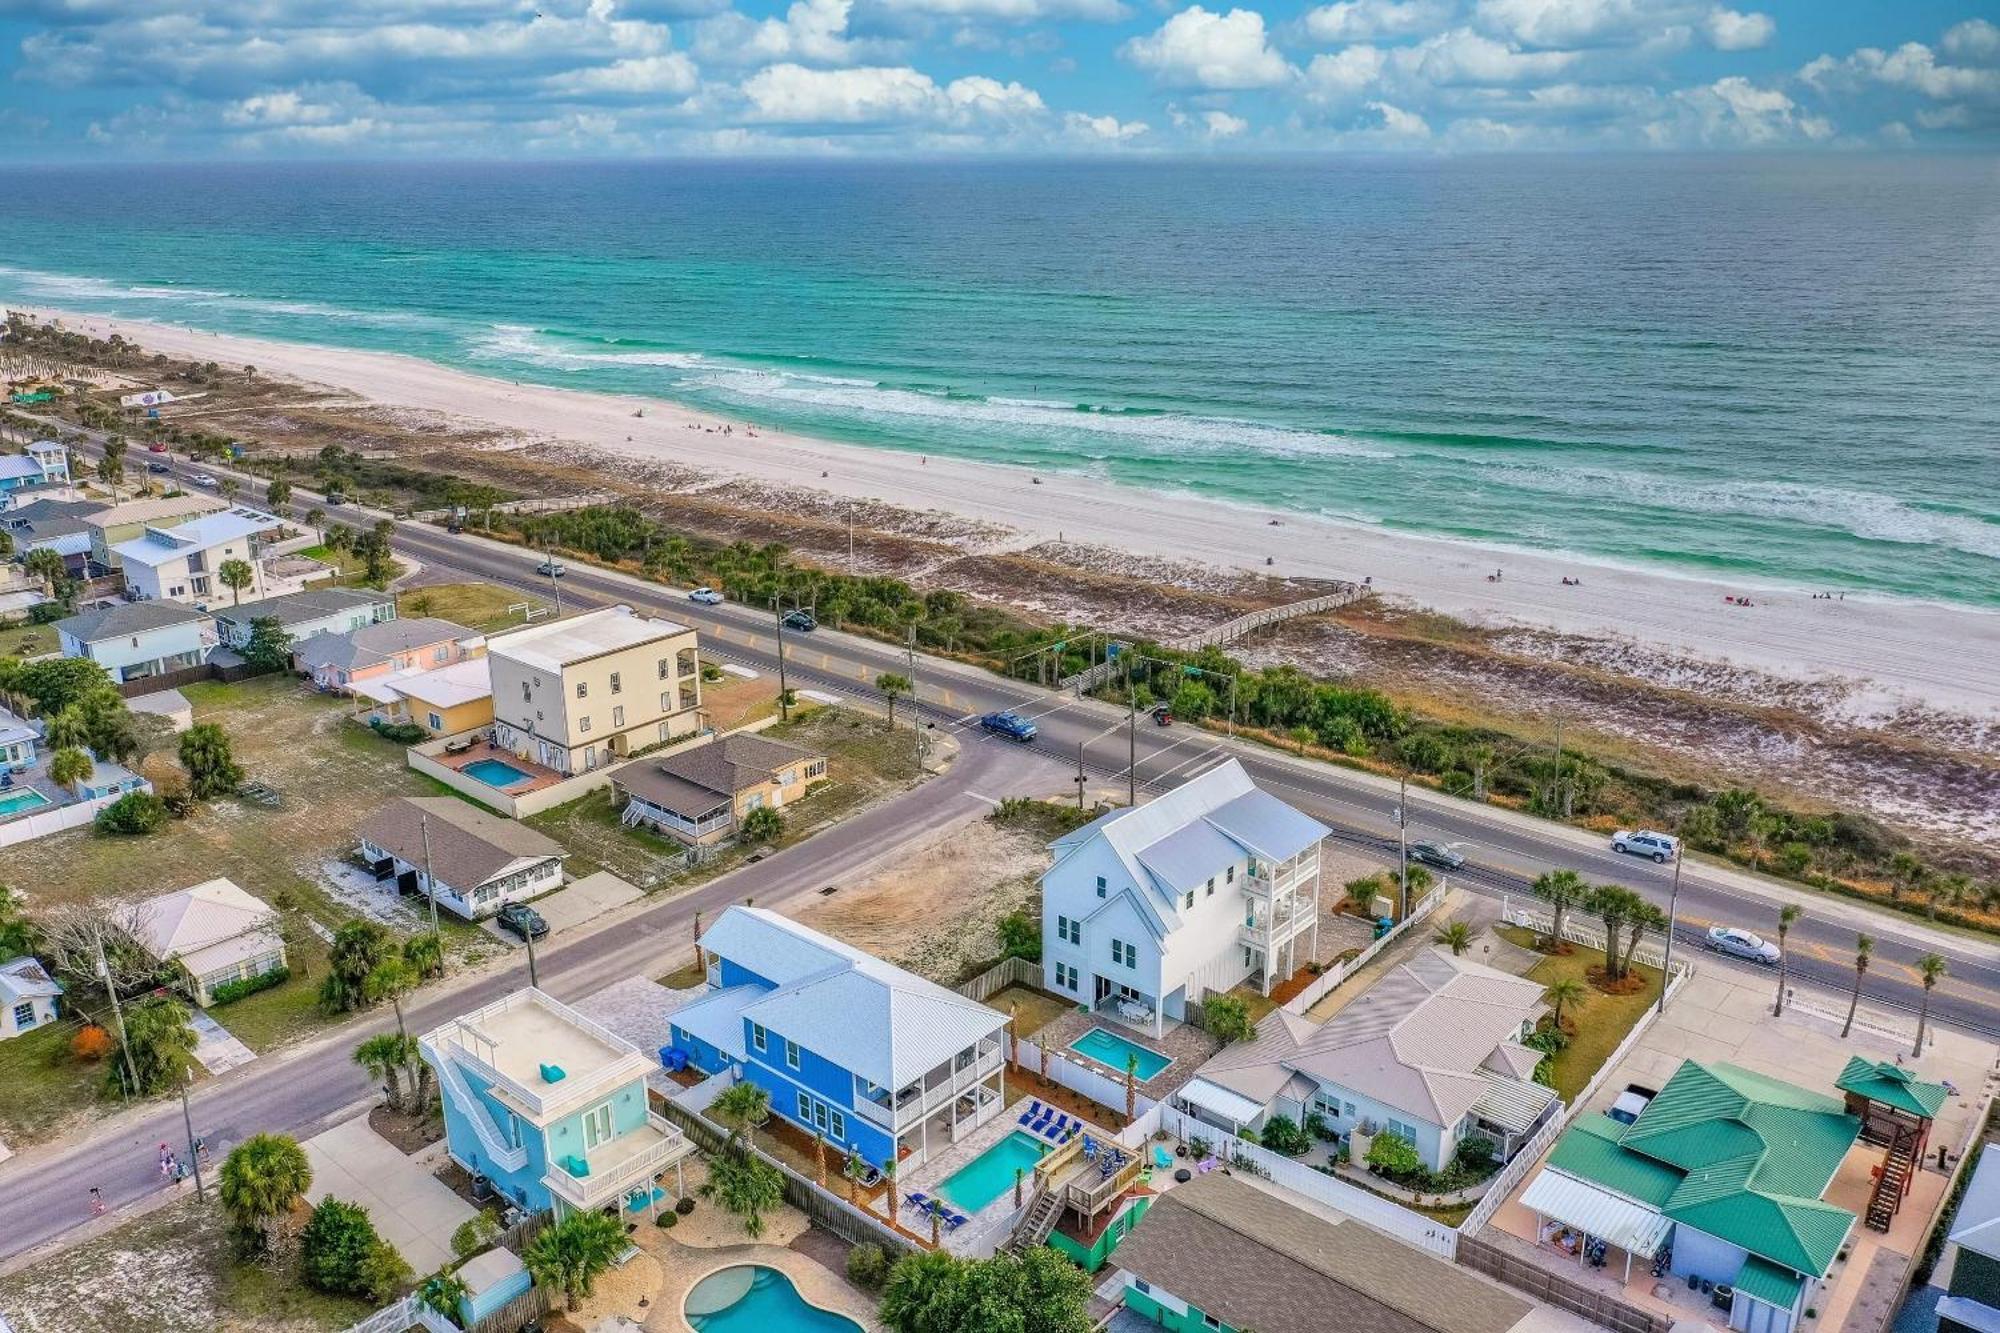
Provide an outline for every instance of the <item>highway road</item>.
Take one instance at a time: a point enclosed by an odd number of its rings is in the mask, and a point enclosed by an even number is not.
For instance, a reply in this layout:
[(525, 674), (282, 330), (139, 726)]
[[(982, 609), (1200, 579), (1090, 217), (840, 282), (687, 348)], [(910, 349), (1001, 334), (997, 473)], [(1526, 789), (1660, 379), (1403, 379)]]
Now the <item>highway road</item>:
[[(1095, 700), (1075, 698), (921, 653), (912, 659), (892, 644), (822, 629), (806, 635), (784, 633), (790, 684), (846, 695), (873, 695), (872, 680), (884, 670), (913, 675), (919, 707), (932, 725), (961, 729), (978, 713), (1010, 707), (1035, 720), (1040, 732), (1030, 746), (1076, 769), (1079, 762), (1095, 786), (1132, 781), (1149, 792), (1166, 790), (1225, 757), (1238, 757), (1256, 780), (1323, 819), (1346, 844), (1394, 858), (1398, 796), (1394, 783), (1374, 775), (1309, 761), (1191, 727), (1158, 728), (1142, 717), (1128, 730), (1124, 710)], [(1675, 915), (1676, 947), (1699, 948), (1712, 925), (1734, 925), (1772, 936), (1779, 905), (1796, 900), (1807, 913), (1791, 934), (1791, 968), (1803, 981), (1844, 993), (1851, 985), (1855, 933), (1865, 929), (1878, 943), (1862, 996), (1871, 1005), (1915, 1013), (1922, 996), (1917, 960), (1933, 950), (1946, 956), (1950, 972), (1931, 999), (1936, 1020), (2000, 1038), (2000, 944), (1696, 858), (1684, 863)], [(710, 653), (760, 670), (775, 671), (779, 638), (774, 614), (738, 604), (699, 605), (680, 591), (571, 560), (561, 581), (535, 574), (539, 554), (471, 534), (405, 521), (396, 523), (395, 549), (430, 569), (517, 588), (573, 609), (621, 602), (695, 626)], [(1664, 908), (1670, 903), (1673, 869), (1612, 852), (1603, 837), (1504, 810), (1413, 788), (1408, 808), (1408, 837), (1448, 843), (1468, 859), (1454, 882), (1494, 895), (1525, 895), (1534, 878), (1550, 869), (1573, 868), (1592, 881), (1627, 884)], [(244, 497), (262, 496), (263, 479), (210, 464), (206, 471), (240, 479)], [(328, 510), (330, 518), (364, 525), (386, 515), (352, 506)], [(320, 498), (299, 489), (290, 508), (299, 515)], [(968, 735), (970, 744), (1013, 745), (1017, 742)]]

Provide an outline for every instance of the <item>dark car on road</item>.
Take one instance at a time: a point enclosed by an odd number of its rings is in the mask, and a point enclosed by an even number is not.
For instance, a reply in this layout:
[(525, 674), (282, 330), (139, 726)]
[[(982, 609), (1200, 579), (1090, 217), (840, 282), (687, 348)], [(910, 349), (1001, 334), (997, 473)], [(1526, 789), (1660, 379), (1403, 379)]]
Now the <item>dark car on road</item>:
[(983, 715), (978, 722), (983, 730), (1023, 742), (1032, 741), (1038, 732), (1035, 724), (1010, 710)]
[(1459, 870), (1465, 863), (1465, 857), (1447, 845), (1429, 841), (1420, 841), (1409, 844), (1408, 851), (1409, 859), (1427, 863), (1448, 870)]
[(147, 472), (154, 474), (169, 474), (172, 469), (169, 463), (155, 460), (148, 463)]
[(508, 931), (525, 940), (530, 938), (539, 940), (548, 934), (549, 928), (545, 920), (537, 911), (523, 903), (509, 903), (501, 908), (496, 917), (496, 922), (500, 928)]
[(781, 621), (784, 628), (800, 632), (811, 632), (817, 628), (816, 619), (810, 614), (802, 610), (795, 610), (785, 615)]

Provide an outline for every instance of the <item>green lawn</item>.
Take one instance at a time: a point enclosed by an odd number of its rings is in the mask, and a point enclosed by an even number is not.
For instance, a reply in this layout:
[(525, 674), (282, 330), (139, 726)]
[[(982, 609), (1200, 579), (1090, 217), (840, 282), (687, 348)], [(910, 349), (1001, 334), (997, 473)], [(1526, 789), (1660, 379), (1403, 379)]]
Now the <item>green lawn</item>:
[[(1527, 974), (1528, 978), (1546, 985), (1564, 977), (1582, 981), (1589, 994), (1581, 1009), (1565, 1008), (1565, 1020), (1576, 1026), (1569, 1046), (1554, 1056), (1552, 1073), (1556, 1090), (1567, 1101), (1573, 1101), (1625, 1037), (1660, 996), (1661, 972), (1635, 963), (1631, 971), (1645, 980), (1644, 989), (1629, 995), (1609, 995), (1592, 986), (1586, 973), (1591, 967), (1603, 965), (1602, 951), (1578, 946), (1571, 955), (1546, 957)], [(1522, 948), (1535, 948), (1535, 935), (1522, 927), (1502, 927), (1498, 933)]]
[(0, 1100), (0, 1139), (16, 1147), (59, 1135), (70, 1122), (89, 1112), (96, 1104), (105, 1075), (104, 1063), (79, 1061), (70, 1057), (69, 1044), (80, 1024), (66, 1021), (48, 1025), (0, 1044), (0, 1084), (7, 1092)]
[(434, 616), (484, 632), (496, 631), (523, 623), (521, 616), (507, 608), (526, 603), (538, 609), (545, 605), (543, 601), (516, 590), (481, 582), (424, 585), (398, 595), (398, 614), (405, 617)]
[(0, 627), (0, 656), (29, 658), (59, 651), (59, 639), (53, 624), (30, 624), (26, 622)]

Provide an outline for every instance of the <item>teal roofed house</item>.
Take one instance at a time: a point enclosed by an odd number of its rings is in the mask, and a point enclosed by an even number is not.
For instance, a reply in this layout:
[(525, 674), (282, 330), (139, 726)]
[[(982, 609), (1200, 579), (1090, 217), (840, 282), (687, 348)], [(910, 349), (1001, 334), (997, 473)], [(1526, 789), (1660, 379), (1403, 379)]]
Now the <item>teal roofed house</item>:
[(1726, 1064), (1684, 1063), (1630, 1124), (1599, 1114), (1584, 1115), (1557, 1142), (1544, 1168), (1519, 1200), (1543, 1222), (1573, 1229), (1624, 1251), (1628, 1272), (1632, 1258), (1648, 1262), (1666, 1250), (1672, 1275), (1705, 1279), (1731, 1290), (1730, 1327), (1752, 1333), (1788, 1333), (1803, 1313), (1812, 1282), (1825, 1277), (1859, 1218), (1823, 1198), (1849, 1151), (1863, 1135), (1864, 1121), (1841, 1100)]

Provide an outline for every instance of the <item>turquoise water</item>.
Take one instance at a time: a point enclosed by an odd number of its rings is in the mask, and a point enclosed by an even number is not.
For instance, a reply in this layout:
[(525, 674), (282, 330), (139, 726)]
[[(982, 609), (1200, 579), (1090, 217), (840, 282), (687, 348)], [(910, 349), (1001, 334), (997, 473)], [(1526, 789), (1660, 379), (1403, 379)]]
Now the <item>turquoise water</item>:
[(860, 1325), (852, 1319), (818, 1307), (803, 1299), (788, 1276), (780, 1271), (760, 1265), (739, 1265), (718, 1271), (695, 1284), (686, 1299), (684, 1310), (689, 1323), (700, 1333), (862, 1333)]
[(961, 1212), (971, 1215), (1013, 1189), (1016, 1171), (1030, 1172), (1048, 1149), (1046, 1143), (1027, 1133), (1014, 1131), (941, 1183), (940, 1193)]
[(502, 789), (531, 779), (532, 775), (498, 759), (485, 758), (466, 765), (461, 771), (475, 780), (489, 786)]
[(495, 377), (679, 399), (732, 417), (882, 447), (1082, 472), (1129, 485), (1293, 509), (1390, 529), (1738, 579), (2000, 606), (2000, 245), (2000, 171), (1991, 157), (1838, 155), (1088, 164), (332, 164), (0, 169), (0, 297), (284, 339), (402, 352)]
[(33, 809), (51, 804), (48, 798), (33, 790), (21, 790), (0, 795), (0, 817), (6, 817), (26, 812)]
[(1136, 1076), (1140, 1083), (1150, 1080), (1173, 1063), (1173, 1059), (1139, 1045), (1100, 1027), (1094, 1028), (1070, 1044), (1070, 1048), (1116, 1071), (1122, 1076), (1128, 1068), (1128, 1061), (1134, 1056), (1138, 1061)]

